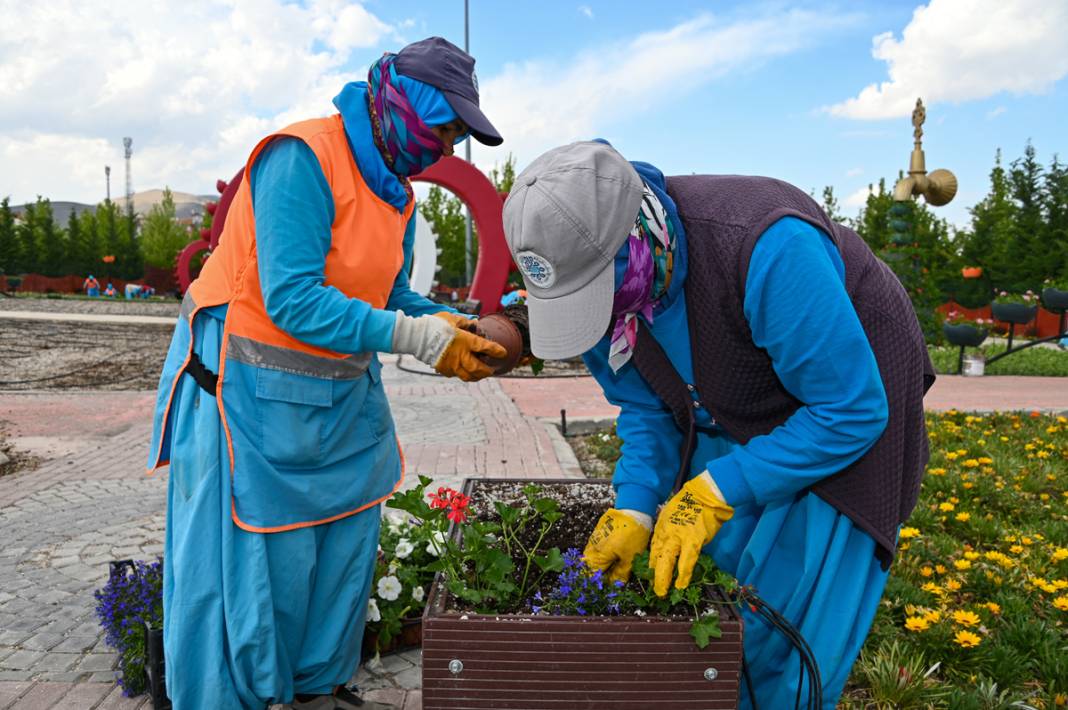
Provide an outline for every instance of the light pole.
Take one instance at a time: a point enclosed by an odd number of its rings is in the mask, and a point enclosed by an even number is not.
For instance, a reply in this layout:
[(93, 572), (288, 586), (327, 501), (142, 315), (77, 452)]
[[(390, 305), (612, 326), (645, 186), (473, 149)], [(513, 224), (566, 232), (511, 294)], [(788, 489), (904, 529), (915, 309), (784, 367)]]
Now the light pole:
[[(473, 277), (472, 250), (473, 244), (472, 224), (470, 208), (465, 205), (465, 270), (467, 285), (471, 284)], [(464, 51), (469, 54), (469, 5), (468, 0), (464, 0)], [(471, 139), (469, 135), (465, 140), (465, 158), (469, 163), (471, 160)]]

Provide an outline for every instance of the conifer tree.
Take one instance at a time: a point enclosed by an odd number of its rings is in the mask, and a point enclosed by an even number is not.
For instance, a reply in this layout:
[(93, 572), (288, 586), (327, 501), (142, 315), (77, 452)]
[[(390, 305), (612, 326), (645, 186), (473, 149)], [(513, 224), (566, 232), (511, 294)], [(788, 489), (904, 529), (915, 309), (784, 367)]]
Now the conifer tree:
[(14, 215), (10, 205), (10, 199), (6, 196), (0, 203), (0, 274), (13, 275), (20, 272), (20, 255), (21, 251), (18, 237), (15, 227)]
[(40, 257), (40, 271), (43, 275), (55, 277), (65, 275), (67, 248), (65, 241), (65, 233), (56, 225), (50, 200), (38, 197), (35, 207), (36, 229), (36, 236), (39, 241)]

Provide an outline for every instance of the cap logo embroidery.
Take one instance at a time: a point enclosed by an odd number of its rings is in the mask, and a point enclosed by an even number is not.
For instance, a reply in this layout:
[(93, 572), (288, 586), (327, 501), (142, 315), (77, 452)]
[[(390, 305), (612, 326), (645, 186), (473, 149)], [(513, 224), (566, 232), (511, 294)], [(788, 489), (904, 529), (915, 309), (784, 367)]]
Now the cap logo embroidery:
[(528, 281), (529, 285), (541, 288), (549, 288), (555, 281), (556, 272), (552, 264), (542, 257), (529, 251), (517, 253), (517, 264)]
[(473, 69), (471, 74), (471, 78), (474, 90), (477, 95), (479, 89), (479, 85), (477, 75), (475, 70)]

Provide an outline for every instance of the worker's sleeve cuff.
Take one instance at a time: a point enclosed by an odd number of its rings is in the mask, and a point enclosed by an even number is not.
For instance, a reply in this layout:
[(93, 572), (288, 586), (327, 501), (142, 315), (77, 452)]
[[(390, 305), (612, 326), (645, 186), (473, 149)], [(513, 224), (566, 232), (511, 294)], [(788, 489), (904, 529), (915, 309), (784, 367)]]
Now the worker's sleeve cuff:
[(363, 326), (362, 341), (364, 351), (373, 352), (392, 352), (393, 339), (396, 320), (395, 312), (373, 308), (366, 314)]
[(709, 462), (708, 472), (720, 490), (726, 503), (733, 507), (753, 503), (755, 499), (755, 495), (744, 475), (740, 463), (732, 456), (728, 456)]
[(636, 510), (651, 516), (655, 516), (658, 507), (662, 501), (656, 492), (640, 484), (620, 484), (616, 489), (616, 495), (615, 508)]

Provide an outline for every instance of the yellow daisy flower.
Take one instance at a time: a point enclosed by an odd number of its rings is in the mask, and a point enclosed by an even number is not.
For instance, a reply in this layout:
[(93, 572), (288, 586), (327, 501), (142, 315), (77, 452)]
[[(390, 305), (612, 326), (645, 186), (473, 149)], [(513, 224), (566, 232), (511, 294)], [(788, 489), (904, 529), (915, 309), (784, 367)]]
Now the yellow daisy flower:
[(905, 624), (905, 628), (910, 631), (919, 632), (929, 629), (929, 623), (925, 618), (917, 616), (907, 617)]
[(964, 648), (972, 648), (979, 645), (982, 639), (977, 635), (971, 632), (961, 630), (954, 637), (954, 642)]
[(955, 518), (958, 522), (965, 522), (969, 521), (970, 517), (970, 513), (966, 512), (961, 512), (956, 515)]
[(939, 505), (939, 510), (943, 512), (948, 512), (954, 510), (955, 508), (954, 504), (949, 502), (944, 502)]
[(951, 591), (958, 591), (961, 589), (962, 585), (960, 581), (952, 579), (946, 581), (946, 588)]
[(899, 537), (902, 539), (908, 539), (913, 538), (919, 536), (920, 532), (917, 528), (911, 527), (902, 527), (899, 533)]
[(952, 614), (953, 621), (961, 625), (970, 627), (978, 625), (981, 620), (979, 616), (973, 612), (969, 611), (955, 611)]
[(992, 613), (996, 615), (1000, 615), (1001, 611), (1001, 606), (993, 602), (989, 602), (983, 605), (986, 608)]
[(972, 566), (970, 561), (965, 559), (961, 559), (954, 562), (954, 567), (958, 570), (967, 570)]
[(923, 566), (919, 571), (921, 575), (926, 578), (931, 576), (933, 572), (932, 568), (928, 566)]
[(1059, 610), (1064, 611), (1068, 611), (1068, 596), (1059, 596), (1053, 600), (1053, 606)]

